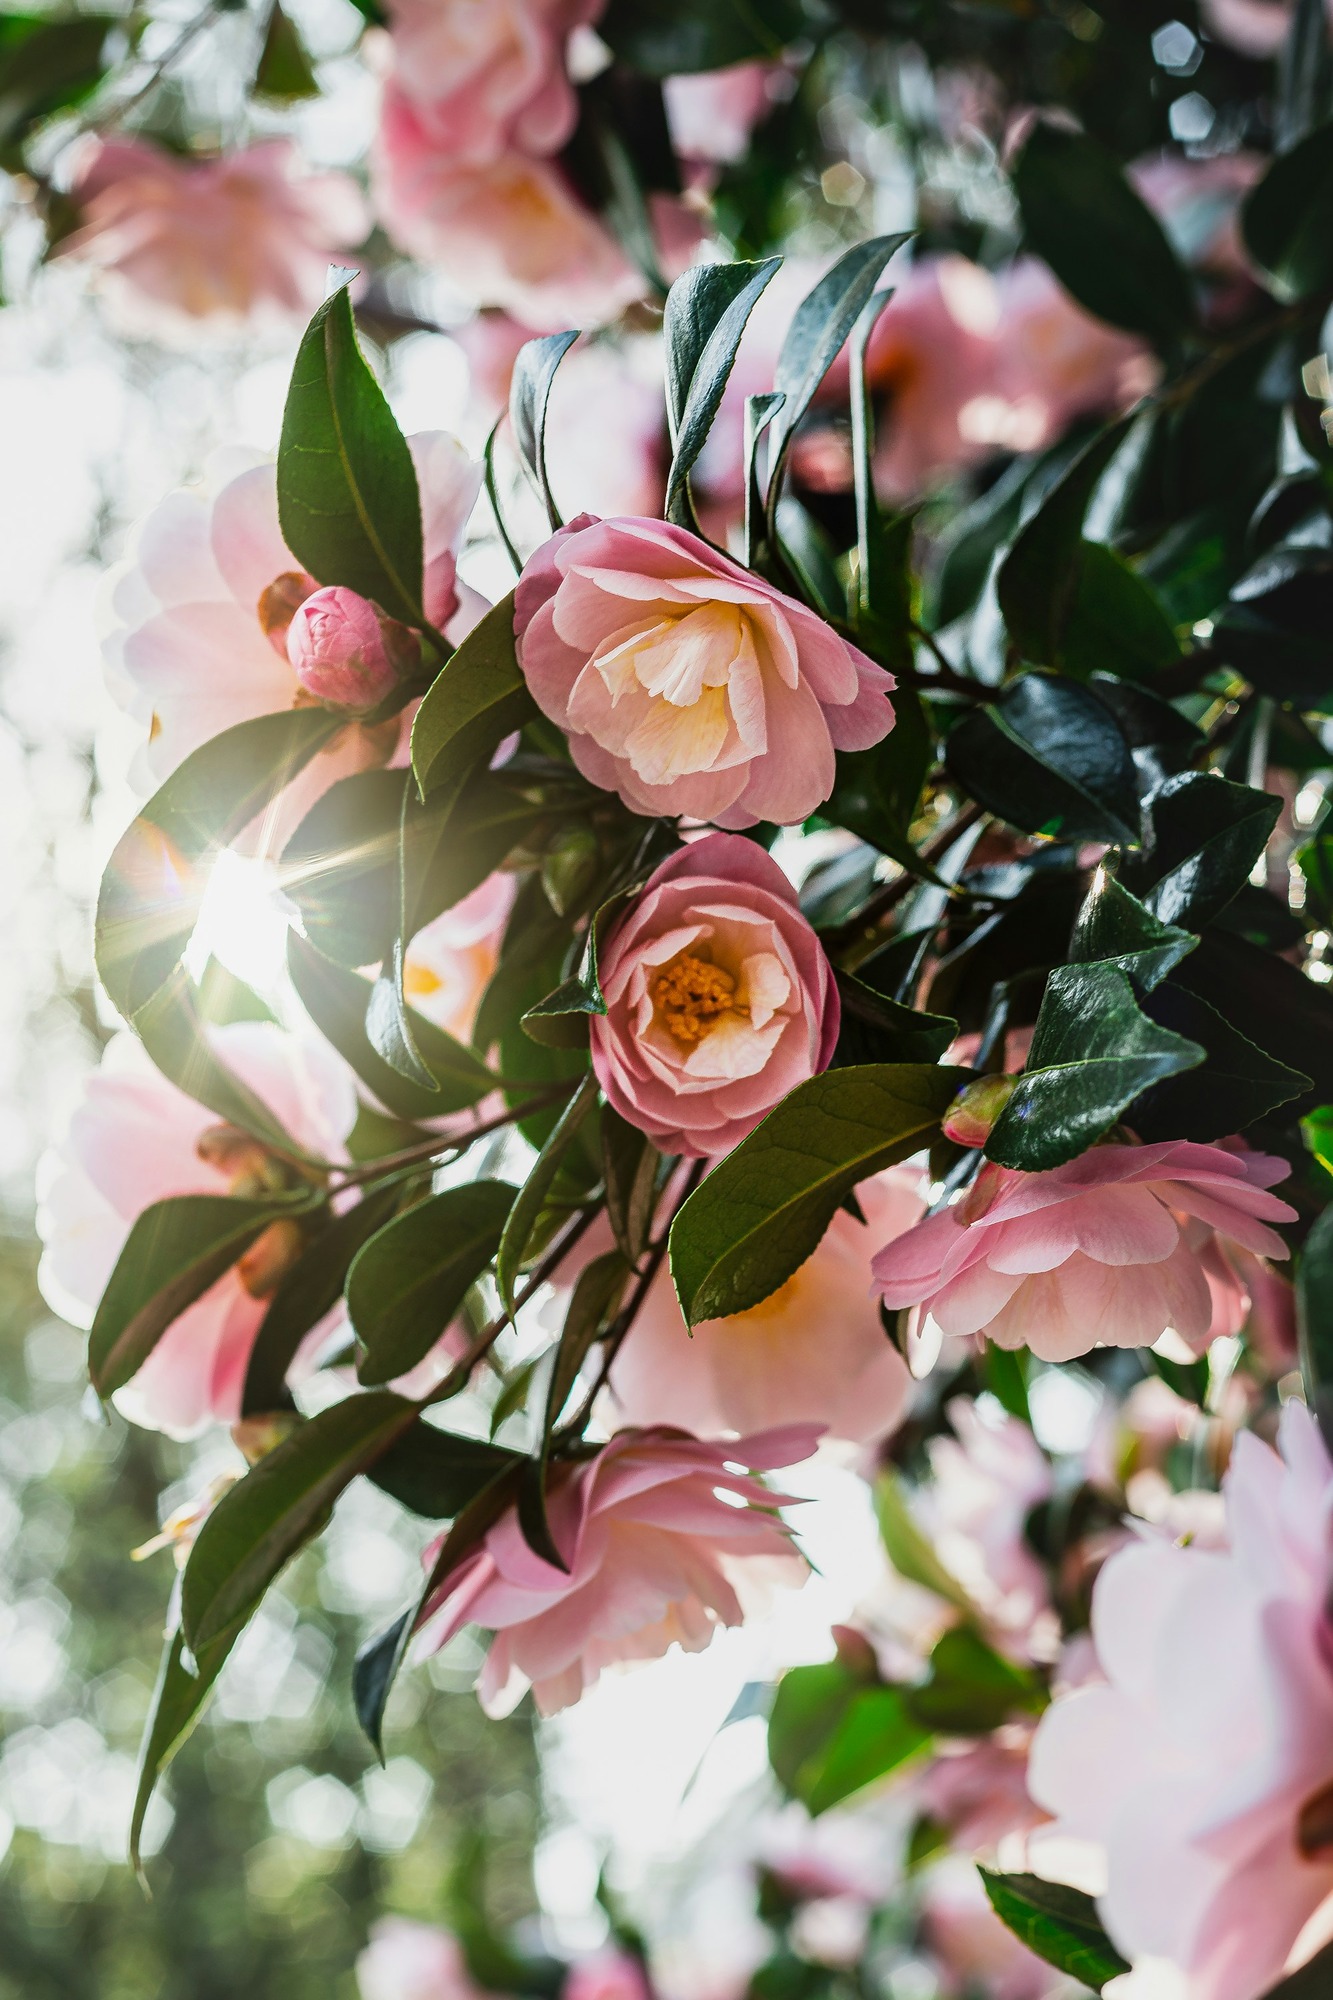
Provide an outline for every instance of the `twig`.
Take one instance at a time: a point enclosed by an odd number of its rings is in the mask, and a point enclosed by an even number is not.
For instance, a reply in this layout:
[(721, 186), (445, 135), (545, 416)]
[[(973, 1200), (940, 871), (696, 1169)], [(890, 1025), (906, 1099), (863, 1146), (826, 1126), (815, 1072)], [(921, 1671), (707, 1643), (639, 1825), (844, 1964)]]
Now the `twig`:
[(944, 653), (935, 635), (915, 620), (909, 620), (909, 629), (912, 635), (926, 647), (936, 661), (938, 670), (935, 674), (911, 676), (899, 675), (899, 679), (920, 688), (940, 687), (978, 699), (984, 699), (994, 691), (976, 680), (962, 675)]
[(570, 1093), (572, 1086), (554, 1088), (456, 1134), (441, 1134), (395, 1153), (386, 1155), (343, 1172), (334, 1191), (364, 1183), (406, 1167), (465, 1150), (478, 1139), (536, 1112), (563, 1101)]
[[(825, 949), (831, 953), (848, 945), (887, 914), (917, 886), (917, 878), (906, 872), (883, 885), (856, 914), (837, 927), (821, 934)], [(920, 849), (920, 860), (932, 864), (944, 854), (953, 843), (982, 817), (985, 809), (974, 802), (953, 817), (934, 838)]]

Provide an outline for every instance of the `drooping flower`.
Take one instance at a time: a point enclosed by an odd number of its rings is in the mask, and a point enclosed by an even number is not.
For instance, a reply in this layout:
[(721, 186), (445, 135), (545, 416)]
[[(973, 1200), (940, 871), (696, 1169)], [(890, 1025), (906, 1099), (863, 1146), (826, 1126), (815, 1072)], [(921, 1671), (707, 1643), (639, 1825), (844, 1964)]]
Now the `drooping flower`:
[(364, 239), (371, 221), (357, 184), (343, 173), (303, 174), (295, 150), (286, 139), (269, 140), (213, 158), (185, 159), (137, 136), (81, 141), (73, 157), (70, 197), (80, 211), (80, 226), (60, 244), (60, 254), (78, 257), (107, 273), (148, 323), (197, 322), (208, 317), (238, 322), (264, 307), (291, 316), (310, 314), (323, 297), (329, 261)]
[(800, 1583), (806, 1570), (775, 1510), (789, 1497), (771, 1492), (754, 1474), (800, 1461), (814, 1449), (817, 1430), (808, 1424), (757, 1434), (724, 1446), (664, 1428), (621, 1431), (592, 1460), (562, 1465), (555, 1473), (547, 1505), (552, 1534), (568, 1565), (567, 1574), (535, 1554), (524, 1540), (515, 1509), (509, 1509), (450, 1577), (432, 1606), (429, 1641), (440, 1646), (469, 1623), (495, 1633), (478, 1682), (479, 1698), (488, 1715), (507, 1714), (531, 1685), (539, 1712), (548, 1715), (572, 1704), (613, 1664), (659, 1658), (677, 1643), (687, 1652), (704, 1649), (718, 1626), (742, 1623), (747, 1593), (770, 1582)]
[(714, 834), (689, 844), (661, 865), (601, 947), (599, 973), (607, 1013), (591, 1017), (592, 1062), (603, 1089), (614, 1107), (665, 1152), (707, 1157), (728, 1151), (793, 1087), (828, 1066), (837, 1037), (840, 1007), (829, 963), (784, 874), (756, 844), (736, 835)]
[(486, 878), (476, 889), (417, 933), (409, 945), (404, 968), (404, 989), (409, 1002), (430, 1021), (463, 1042), (470, 1040), (480, 1000), (497, 964), (499, 951), (515, 892), (514, 876), (497, 871)]
[(910, 1226), (923, 1210), (919, 1174), (899, 1167), (861, 1184), (856, 1192), (866, 1223), (840, 1210), (814, 1253), (774, 1295), (748, 1311), (687, 1329), (668, 1273), (664, 1268), (650, 1290), (612, 1371), (611, 1389), (625, 1421), (674, 1423), (704, 1436), (741, 1432), (804, 1419), (824, 1425), (829, 1435), (859, 1443), (891, 1434), (904, 1414), (913, 1387), (907, 1366), (885, 1333), (869, 1282), (872, 1246)]
[[(63, 1142), (43, 1165), (39, 1226), (46, 1247), (39, 1276), (44, 1295), (55, 1310), (76, 1324), (88, 1326), (135, 1218), (154, 1202), (177, 1195), (218, 1195), (271, 1183), (272, 1158), (160, 1075), (135, 1037), (123, 1032), (109, 1042), (100, 1069), (90, 1077)], [(270, 1296), (301, 1243), (294, 1222), (278, 1221), (168, 1329), (134, 1379), (114, 1397), (118, 1408), (134, 1422), (180, 1437), (196, 1436), (212, 1421), (236, 1421), (249, 1357)], [(217, 1053), (274, 1113), (295, 1143), (330, 1161), (345, 1158), (344, 1142), (357, 1116), (356, 1096), (348, 1070), (322, 1041), (292, 1036), (271, 1023), (239, 1022), (210, 1031)]]
[(1038, 1726), (1029, 1774), (1033, 1796), (1057, 1817), (1056, 1837), (1091, 1844), (1105, 1856), (1105, 1886), (1098, 1905), (1109, 1934), (1127, 1958), (1173, 1967), (1186, 2000), (1253, 2000), (1310, 1952), (1333, 1893), (1333, 1647), (1327, 1601), (1333, 1562), (1333, 1467), (1311, 1414), (1293, 1403), (1281, 1419), (1281, 1458), (1250, 1433), (1240, 1436), (1224, 1487), (1230, 1545), (1226, 1553), (1147, 1543), (1116, 1553), (1104, 1567), (1093, 1594), (1093, 1635), (1105, 1682), (1056, 1701)]
[(834, 749), (866, 748), (892, 728), (891, 678), (807, 609), (682, 529), (647, 519), (584, 520), (554, 535), (529, 561), (516, 592), (515, 622), (520, 661), (534, 697), (547, 715), (570, 733), (573, 756), (584, 774), (645, 814), (685, 814), (738, 828), (765, 819), (788, 825), (801, 821), (829, 796), (834, 780)]
[(387, 0), (395, 84), (429, 115), (442, 151), (463, 165), (489, 164), (510, 148), (541, 156), (557, 153), (570, 137), (577, 118), (577, 100), (566, 69), (565, 50), (570, 33), (598, 16), (604, 0)]
[[(131, 562), (116, 582), (111, 602), (113, 623), (103, 647), (111, 685), (121, 704), (147, 724), (147, 739), (136, 778), (146, 792), (162, 782), (192, 751), (229, 726), (287, 708), (306, 698), (286, 648), (294, 614), (318, 587), (286, 548), (279, 528), (274, 465), (264, 461), (237, 469), (220, 461), (211, 491), (179, 490), (162, 501), (139, 526)], [(425, 548), (424, 607), (430, 622), (442, 627), (454, 618), (458, 604), (455, 555), (480, 485), (481, 470), (446, 433), (423, 433), (409, 439), (421, 494)], [(375, 727), (350, 723), (290, 788), (282, 813), (288, 828), (335, 779), (388, 761), (398, 752), (405, 725), (395, 718)]]
[(1213, 1333), (1215, 1307), (1209, 1277), (1223, 1262), (1220, 1249), (1231, 1242), (1266, 1258), (1284, 1258), (1287, 1248), (1271, 1224), (1295, 1220), (1296, 1211), (1267, 1190), (1290, 1171), (1286, 1162), (1271, 1156), (1182, 1141), (1143, 1146), (1106, 1143), (1053, 1170), (1029, 1174), (987, 1162), (965, 1198), (927, 1217), (875, 1257), (875, 1279), (889, 1308), (917, 1308), (947, 1336), (982, 1333), (1002, 1347), (1028, 1346), (1045, 1361), (1066, 1361), (1098, 1345), (1152, 1345), (1169, 1326), (1199, 1352)]
[(490, 1990), (481, 1988), (470, 1974), (459, 1941), (447, 1930), (391, 1914), (375, 1921), (367, 1945), (356, 1961), (356, 1978), (360, 2000), (485, 2000)]

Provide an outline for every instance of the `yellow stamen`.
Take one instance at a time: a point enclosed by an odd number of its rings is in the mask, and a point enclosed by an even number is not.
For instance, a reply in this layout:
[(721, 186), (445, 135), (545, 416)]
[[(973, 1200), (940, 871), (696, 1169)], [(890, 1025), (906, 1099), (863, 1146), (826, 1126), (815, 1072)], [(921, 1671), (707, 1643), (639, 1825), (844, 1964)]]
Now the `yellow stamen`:
[(686, 1047), (696, 1044), (709, 1032), (721, 1015), (734, 1011), (747, 1011), (735, 1001), (736, 981), (727, 971), (688, 952), (682, 953), (658, 974), (651, 991), (659, 1018), (677, 1042)]

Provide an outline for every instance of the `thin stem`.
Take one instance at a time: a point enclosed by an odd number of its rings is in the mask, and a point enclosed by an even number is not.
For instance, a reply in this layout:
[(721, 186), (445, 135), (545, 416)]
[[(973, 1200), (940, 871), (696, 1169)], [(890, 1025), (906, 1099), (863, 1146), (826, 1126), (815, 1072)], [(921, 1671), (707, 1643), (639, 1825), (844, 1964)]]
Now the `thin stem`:
[(210, 0), (208, 4), (189, 22), (157, 61), (145, 82), (125, 101), (108, 107), (102, 115), (83, 122), (83, 130), (100, 131), (118, 125), (162, 83), (168, 71), (203, 29), (212, 22), (220, 10), (216, 0)]
[(357, 1185), (391, 1173), (402, 1167), (410, 1167), (465, 1150), (477, 1140), (507, 1125), (564, 1100), (570, 1095), (570, 1087), (561, 1086), (545, 1092), (456, 1134), (440, 1134), (417, 1144), (342, 1172), (337, 1189)]
[(935, 635), (915, 620), (909, 620), (909, 631), (932, 655), (936, 662), (938, 670), (934, 675), (918, 677), (913, 684), (923, 687), (939, 686), (977, 698), (984, 698), (990, 691), (983, 685), (960, 674), (942, 650)]
[[(841, 925), (821, 935), (826, 951), (834, 952), (849, 944), (888, 913), (917, 886), (918, 878), (905, 871), (878, 890), (856, 914)], [(982, 817), (985, 809), (981, 805), (974, 803), (952, 817), (934, 838), (922, 847), (919, 858), (924, 862), (933, 864), (967, 831)]]

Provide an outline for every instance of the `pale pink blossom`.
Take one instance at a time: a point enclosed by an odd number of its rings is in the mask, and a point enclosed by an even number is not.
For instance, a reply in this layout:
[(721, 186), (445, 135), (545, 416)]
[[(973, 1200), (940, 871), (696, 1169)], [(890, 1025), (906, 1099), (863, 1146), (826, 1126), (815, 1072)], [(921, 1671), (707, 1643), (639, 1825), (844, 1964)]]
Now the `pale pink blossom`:
[(377, 210), (393, 239), (410, 254), (439, 267), (458, 291), (478, 305), (499, 306), (536, 331), (608, 323), (644, 293), (644, 282), (606, 228), (581, 199), (557, 162), (513, 151), (483, 165), (462, 164), (449, 151), (429, 117), (395, 82), (386, 87), (372, 166), (372, 189)]
[[(178, 490), (159, 503), (138, 528), (132, 559), (115, 582), (104, 654), (114, 695), (148, 730), (136, 778), (143, 791), (153, 790), (194, 750), (223, 730), (251, 718), (291, 708), (306, 697), (286, 651), (289, 626), (300, 605), (317, 588), (284, 544), (279, 526), (274, 465), (233, 456), (219, 461), (209, 489)], [(448, 433), (421, 433), (409, 440), (421, 494), (425, 556), (424, 597), (427, 617), (438, 626), (461, 617), (454, 558), (480, 485), (481, 470)], [(288, 830), (334, 780), (393, 759), (405, 742), (405, 722), (398, 718), (370, 727), (351, 721), (293, 784), (279, 809), (281, 822)], [(270, 828), (269, 845), (281, 845), (277, 828)]]
[[(64, 1140), (43, 1166), (40, 1225), (46, 1247), (39, 1280), (49, 1304), (76, 1324), (88, 1325), (136, 1216), (156, 1201), (179, 1195), (224, 1195), (266, 1176), (266, 1154), (160, 1075), (135, 1037), (123, 1032), (109, 1042), (100, 1069), (88, 1079)], [(211, 1422), (237, 1419), (246, 1367), (274, 1283), (299, 1243), (284, 1220), (175, 1320), (131, 1383), (116, 1394), (116, 1404), (132, 1421), (177, 1437), (195, 1436)], [(240, 1022), (209, 1031), (217, 1054), (274, 1113), (295, 1143), (330, 1161), (346, 1159), (345, 1140), (358, 1114), (355, 1092), (347, 1067), (317, 1038), (299, 1038), (270, 1023)]]
[(715, 70), (669, 76), (664, 82), (663, 91), (673, 148), (683, 160), (718, 165), (739, 161), (748, 149), (752, 130), (772, 108), (785, 71), (782, 65), (755, 59)]
[(642, 1960), (618, 1945), (609, 1945), (601, 1950), (571, 1965), (561, 1988), (560, 2000), (651, 2000), (651, 1992)]
[(1032, 1729), (1030, 1721), (1008, 1722), (985, 1736), (939, 1747), (914, 1781), (914, 1794), (924, 1815), (947, 1832), (951, 1844), (965, 1855), (993, 1854), (1000, 1842), (1044, 1824), (1047, 1816), (1031, 1799), (1026, 1784)]
[(586, 512), (604, 516), (654, 516), (660, 514), (664, 498), (667, 457), (660, 352), (655, 343), (618, 340), (578, 345), (562, 362), (552, 387), (546, 431), (548, 470), (554, 496), (566, 519)]
[(1044, 1361), (1066, 1361), (1098, 1345), (1149, 1346), (1171, 1326), (1197, 1353), (1215, 1332), (1210, 1265), (1231, 1242), (1267, 1258), (1284, 1258), (1288, 1249), (1271, 1224), (1296, 1220), (1296, 1211), (1267, 1190), (1290, 1171), (1286, 1162), (1271, 1156), (1182, 1141), (1143, 1146), (1112, 1143), (1098, 1146), (1053, 1171), (1026, 1173), (987, 1162), (966, 1197), (928, 1217), (881, 1252), (875, 1261), (875, 1279), (890, 1309), (918, 1308), (946, 1337), (982, 1333), (1002, 1347), (1028, 1346)]
[(440, 149), (461, 164), (485, 166), (511, 148), (542, 156), (557, 153), (571, 136), (577, 119), (577, 99), (566, 71), (565, 50), (570, 33), (598, 16), (604, 0), (387, 0), (395, 84), (429, 115)]
[[(996, 328), (995, 390), (1006, 413), (997, 424), (995, 442), (1023, 450), (1040, 449), (1058, 437), (1077, 416), (1126, 409), (1152, 388), (1161, 370), (1144, 342), (1091, 316), (1068, 294), (1043, 260), (1030, 256), (1017, 259), (998, 279), (999, 316)], [(959, 421), (977, 437), (985, 430), (979, 406), (965, 409)]]
[(419, 648), (409, 630), (383, 616), (373, 602), (344, 587), (334, 586), (317, 590), (299, 604), (286, 630), (286, 654), (303, 690), (317, 700), (357, 717), (380, 705), (419, 657)]
[(520, 662), (538, 706), (570, 734), (572, 753), (583, 774), (646, 815), (686, 815), (740, 828), (765, 819), (788, 825), (807, 818), (833, 789), (836, 749), (866, 748), (892, 728), (891, 678), (812, 612), (683, 529), (649, 519), (593, 520), (585, 516), (551, 538), (529, 561), (515, 595), (515, 621)]
[(735, 835), (713, 834), (686, 845), (659, 867), (602, 945), (598, 970), (607, 1012), (591, 1017), (592, 1061), (609, 1103), (664, 1151), (702, 1157), (728, 1152), (790, 1090), (827, 1066), (837, 1039), (840, 1006), (829, 963), (783, 872), (756, 843)]
[(1052, 1466), (1025, 1422), (993, 1407), (955, 1396), (946, 1407), (952, 1431), (932, 1438), (927, 1446), (932, 1476), (920, 1489), (917, 1512), (945, 1567), (963, 1586), (1000, 1642), (1027, 1652), (1034, 1629), (1049, 1611), (1049, 1586), (1046, 1572), (1026, 1538), (1028, 1516), (1053, 1493)]
[(1248, 151), (1220, 153), (1197, 159), (1175, 151), (1163, 151), (1132, 163), (1126, 173), (1138, 192), (1160, 218), (1183, 261), (1206, 276), (1236, 282), (1253, 281), (1253, 267), (1245, 251), (1239, 228), (1240, 202), (1266, 170), (1264, 156)]
[(572, 1704), (613, 1664), (658, 1659), (677, 1643), (687, 1652), (707, 1648), (717, 1627), (742, 1623), (749, 1594), (773, 1583), (800, 1584), (806, 1570), (775, 1510), (791, 1498), (771, 1491), (753, 1474), (802, 1460), (813, 1450), (818, 1430), (808, 1424), (757, 1434), (724, 1446), (664, 1428), (619, 1431), (594, 1459), (558, 1466), (549, 1491), (548, 1518), (568, 1574), (529, 1549), (512, 1508), (487, 1532), (482, 1546), (461, 1563), (434, 1602), (430, 1642), (440, 1646), (465, 1626), (474, 1623), (495, 1633), (477, 1684), (487, 1714), (507, 1714), (531, 1685), (539, 1713), (548, 1715)]
[(381, 1918), (373, 1925), (367, 1946), (357, 1958), (355, 1971), (360, 2000), (489, 2000), (490, 1989), (483, 1989), (473, 1980), (457, 1939), (445, 1929), (393, 1915)]
[(911, 1225), (923, 1210), (919, 1175), (898, 1167), (861, 1184), (856, 1193), (867, 1222), (839, 1210), (816, 1251), (776, 1293), (746, 1312), (687, 1328), (669, 1274), (664, 1268), (650, 1291), (615, 1364), (610, 1386), (625, 1422), (672, 1422), (703, 1436), (740, 1432), (803, 1419), (824, 1425), (829, 1435), (859, 1443), (889, 1435), (902, 1420), (913, 1389), (907, 1366), (885, 1333), (871, 1289), (870, 1260), (874, 1245)]
[(925, 1878), (922, 1919), (923, 1941), (942, 1974), (941, 1994), (952, 2000), (983, 1993), (987, 2000), (1050, 2000), (1068, 1990), (1063, 1975), (1028, 1949), (994, 1913), (976, 1868), (960, 1857), (950, 1856), (931, 1866)]
[(998, 384), (1000, 296), (993, 276), (960, 255), (923, 257), (899, 280), (871, 335), (867, 358), (867, 377), (883, 405), (877, 423), (876, 483), (889, 500), (908, 499), (999, 448), (1029, 449), (1027, 433)]
[(469, 1042), (481, 997), (494, 971), (515, 891), (514, 876), (497, 871), (486, 878), (478, 888), (418, 932), (409, 946), (404, 967), (404, 990), (411, 1004), (430, 1021), (462, 1042)]
[(1210, 35), (1256, 60), (1266, 60), (1277, 55), (1286, 37), (1290, 25), (1292, 10), (1291, 0), (1201, 0), (1200, 11), (1202, 22)]
[(329, 261), (363, 240), (371, 222), (357, 184), (342, 173), (305, 173), (289, 140), (271, 139), (213, 158), (183, 158), (139, 137), (90, 138), (80, 142), (73, 155), (70, 197), (80, 212), (80, 226), (62, 241), (59, 254), (77, 257), (105, 272), (134, 310), (151, 325), (214, 318), (236, 322), (264, 309), (292, 316), (307, 316), (323, 298)]
[(1038, 1725), (1029, 1777), (1034, 1797), (1057, 1816), (1056, 1838), (1089, 1846), (1104, 1857), (1106, 1886), (1098, 1905), (1108, 1932), (1125, 1957), (1175, 1968), (1184, 2000), (1254, 2000), (1314, 1946), (1301, 1935), (1333, 1893), (1333, 1650), (1327, 1600), (1333, 1556), (1333, 1467), (1311, 1414), (1293, 1403), (1281, 1419), (1281, 1458), (1252, 1434), (1241, 1435), (1224, 1486), (1230, 1546), (1224, 1553), (1147, 1542), (1114, 1555), (1100, 1575), (1093, 1598), (1093, 1637), (1106, 1682), (1057, 1701)]

